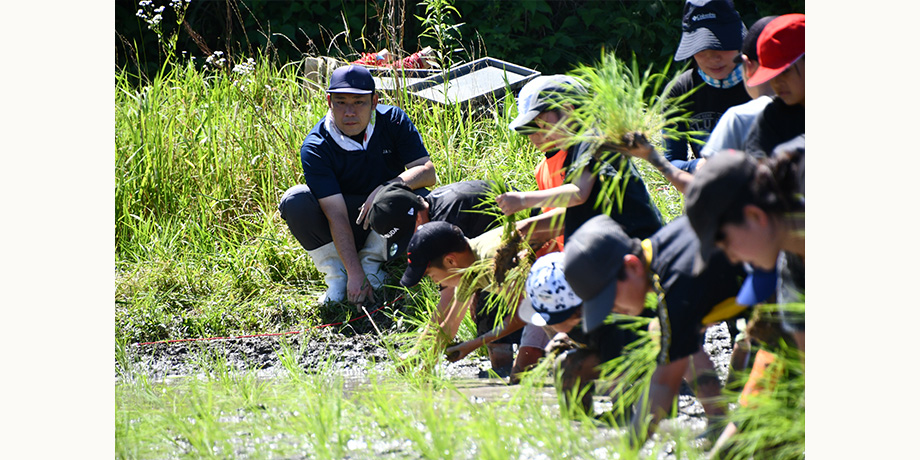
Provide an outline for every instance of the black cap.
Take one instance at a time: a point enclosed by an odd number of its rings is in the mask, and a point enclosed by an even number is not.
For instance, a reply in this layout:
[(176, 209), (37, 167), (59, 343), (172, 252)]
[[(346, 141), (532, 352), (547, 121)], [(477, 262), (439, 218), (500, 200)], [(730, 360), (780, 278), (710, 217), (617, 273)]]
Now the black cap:
[(386, 185), (378, 192), (373, 201), (368, 216), (369, 224), (373, 230), (386, 238), (388, 246), (388, 254), (391, 258), (405, 251), (415, 230), (417, 212), (422, 208), (421, 197), (413, 192), (408, 186), (400, 183), (391, 183)]
[(431, 261), (452, 252), (461, 252), (470, 247), (460, 227), (443, 221), (434, 221), (420, 225), (412, 236), (407, 247), (408, 265), (399, 283), (406, 287), (411, 287), (419, 283), (424, 276)]
[(737, 64), (742, 62), (741, 55), (745, 55), (752, 61), (759, 62), (757, 51), (757, 40), (765, 26), (778, 16), (774, 15), (761, 18), (752, 25), (748, 31), (747, 35), (744, 37), (741, 49), (741, 53), (733, 60)]
[(354, 65), (349, 65), (335, 69), (331, 76), (327, 93), (372, 94), (375, 89), (375, 83), (368, 69), (362, 66)]
[(745, 27), (731, 0), (688, 0), (685, 4), (682, 23), (682, 36), (677, 50), (675, 54), (675, 60), (680, 61), (687, 59), (701, 51), (709, 49), (726, 51), (740, 50), (742, 46), (742, 41), (746, 33)]
[(585, 332), (590, 332), (603, 324), (605, 319), (612, 312), (617, 291), (617, 276), (623, 265), (625, 255), (634, 253), (638, 241), (628, 236), (619, 224), (608, 216), (603, 214), (594, 217), (582, 224), (565, 242), (565, 262), (564, 269), (565, 277), (575, 294), (583, 300), (583, 324)]
[(753, 158), (741, 151), (725, 150), (712, 157), (695, 174), (685, 196), (685, 204), (686, 214), (700, 241), (700, 258), (695, 268), (697, 272), (702, 268), (701, 264), (708, 260), (715, 248), (715, 238), (726, 214), (735, 203), (739, 203), (751, 194), (750, 190), (756, 173), (757, 163)]

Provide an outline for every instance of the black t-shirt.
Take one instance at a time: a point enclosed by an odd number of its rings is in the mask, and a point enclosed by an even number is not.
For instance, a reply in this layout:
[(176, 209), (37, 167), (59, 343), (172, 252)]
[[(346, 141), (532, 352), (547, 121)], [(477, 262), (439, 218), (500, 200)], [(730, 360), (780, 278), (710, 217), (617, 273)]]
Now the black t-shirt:
[(699, 241), (686, 216), (681, 216), (664, 227), (650, 238), (652, 249), (651, 271), (658, 276), (661, 287), (664, 291), (665, 309), (660, 304), (657, 309), (662, 332), (661, 336), (662, 350), (659, 356), (659, 363), (674, 361), (692, 354), (699, 349), (703, 336), (702, 319), (717, 305), (736, 296), (746, 276), (745, 270), (739, 265), (731, 264), (722, 252), (718, 251), (711, 256), (704, 270), (697, 276), (692, 275), (699, 247)]
[[(685, 100), (685, 109), (691, 113), (691, 123), (678, 125), (679, 132), (700, 131), (705, 132), (706, 136), (700, 136), (699, 140), (705, 141), (723, 114), (728, 108), (745, 103), (751, 100), (743, 82), (725, 89), (717, 88), (705, 83), (694, 67), (679, 75), (667, 97), (676, 97), (686, 93), (697, 87), (700, 88)], [(673, 159), (687, 160), (687, 140), (666, 139), (666, 158)], [(691, 148), (696, 158), (700, 158), (700, 151), (703, 145), (691, 143)]]
[(434, 221), (446, 221), (458, 226), (467, 238), (475, 238), (496, 226), (495, 216), (481, 212), (485, 207), (484, 203), (491, 188), (491, 182), (482, 180), (458, 182), (439, 187), (430, 192), (425, 198), (429, 205), (429, 220)]
[[(584, 332), (583, 328), (580, 324), (567, 333), (570, 339), (585, 346), (587, 350), (598, 353), (600, 362), (607, 362), (620, 356), (624, 347), (639, 338), (636, 332), (632, 329), (626, 328), (622, 325), (615, 323), (602, 325), (588, 333)], [(655, 312), (646, 308), (640, 316), (651, 318), (655, 317)]]
[(773, 101), (765, 107), (752, 126), (746, 137), (744, 151), (756, 158), (763, 158), (771, 155), (775, 147), (800, 135), (805, 133), (805, 108), (801, 105), (788, 106), (780, 98), (776, 97)]
[[(596, 178), (587, 200), (582, 205), (566, 208), (564, 226), (564, 235), (566, 240), (587, 220), (604, 212), (605, 207), (609, 208), (608, 215), (622, 226), (629, 236), (642, 239), (647, 238), (661, 228), (662, 220), (659, 210), (653, 203), (638, 170), (629, 159), (617, 153), (605, 154), (603, 162), (598, 162), (592, 155), (588, 145), (583, 143), (571, 148), (565, 163), (566, 171), (566, 182), (570, 182), (578, 168), (586, 167)], [(618, 192), (613, 191), (613, 183), (619, 169), (625, 169), (616, 189), (622, 189), (622, 180), (627, 180), (621, 210), (615, 197)], [(604, 196), (605, 200), (597, 206), (598, 196)]]

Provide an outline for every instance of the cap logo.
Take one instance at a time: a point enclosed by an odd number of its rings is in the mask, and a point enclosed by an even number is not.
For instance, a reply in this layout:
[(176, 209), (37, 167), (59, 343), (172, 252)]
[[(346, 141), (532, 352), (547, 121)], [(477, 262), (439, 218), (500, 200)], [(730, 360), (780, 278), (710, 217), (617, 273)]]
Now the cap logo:
[(394, 235), (399, 231), (399, 227), (395, 227), (388, 232), (386, 234), (382, 235), (385, 239), (388, 239)]
[(398, 248), (397, 244), (393, 243), (395, 244), (391, 244), (389, 248), (389, 256), (392, 257), (397, 253), (398, 249)]
[(705, 14), (701, 14), (692, 16), (691, 19), (694, 21), (700, 21), (708, 19), (716, 19), (716, 16), (717, 17), (715, 13), (707, 13)]
[(413, 216), (415, 212), (415, 209), (412, 207), (411, 206), (408, 210), (408, 215)]

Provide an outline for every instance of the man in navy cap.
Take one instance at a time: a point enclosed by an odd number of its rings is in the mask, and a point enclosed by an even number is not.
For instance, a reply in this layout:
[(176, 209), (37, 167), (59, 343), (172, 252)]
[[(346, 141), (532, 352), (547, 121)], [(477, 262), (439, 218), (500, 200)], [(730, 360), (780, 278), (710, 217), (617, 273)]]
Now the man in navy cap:
[(359, 304), (374, 300), (373, 289), (383, 285), (386, 274), (380, 265), (388, 259), (384, 237), (369, 229), (366, 217), (375, 196), (386, 184), (399, 183), (413, 190), (435, 185), (437, 179), (435, 170), (419, 133), (404, 111), (399, 108), (378, 103), (374, 80), (367, 68), (352, 65), (336, 69), (331, 76), (326, 98), (329, 111), (310, 131), (301, 148), (301, 158), (306, 185), (296, 185), (285, 191), (278, 208), (295, 237), (308, 252), (317, 269), (324, 274), (327, 290), (320, 301), (347, 301)]

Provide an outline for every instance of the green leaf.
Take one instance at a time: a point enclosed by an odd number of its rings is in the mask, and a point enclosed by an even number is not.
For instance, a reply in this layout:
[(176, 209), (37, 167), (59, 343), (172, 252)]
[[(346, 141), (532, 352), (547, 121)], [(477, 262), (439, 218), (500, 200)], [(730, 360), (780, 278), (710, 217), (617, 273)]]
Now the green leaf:
[(534, 28), (539, 27), (552, 28), (551, 23), (548, 18), (544, 15), (539, 13), (535, 13), (531, 20), (531, 23)]
[(580, 26), (581, 22), (577, 16), (568, 16), (563, 22), (560, 29), (574, 29)]

